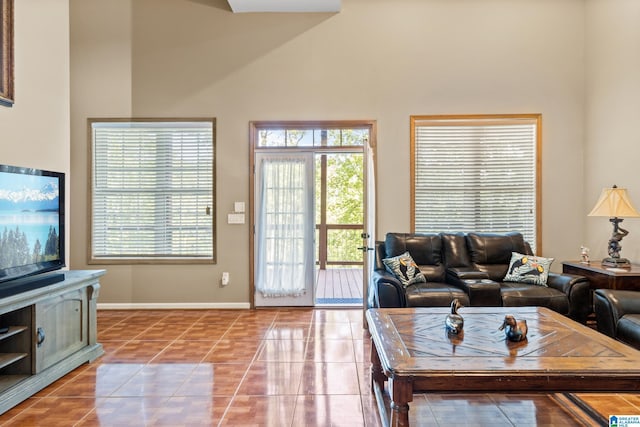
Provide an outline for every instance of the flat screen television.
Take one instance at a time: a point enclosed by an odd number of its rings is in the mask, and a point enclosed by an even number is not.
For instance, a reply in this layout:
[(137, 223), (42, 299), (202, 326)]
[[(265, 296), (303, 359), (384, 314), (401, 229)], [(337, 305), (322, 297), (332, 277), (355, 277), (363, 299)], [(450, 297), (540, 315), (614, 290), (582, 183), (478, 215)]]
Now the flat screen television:
[(64, 173), (28, 168), (0, 165), (0, 287), (5, 287), (19, 279), (65, 268), (65, 232), (64, 228), (65, 188), (65, 177)]

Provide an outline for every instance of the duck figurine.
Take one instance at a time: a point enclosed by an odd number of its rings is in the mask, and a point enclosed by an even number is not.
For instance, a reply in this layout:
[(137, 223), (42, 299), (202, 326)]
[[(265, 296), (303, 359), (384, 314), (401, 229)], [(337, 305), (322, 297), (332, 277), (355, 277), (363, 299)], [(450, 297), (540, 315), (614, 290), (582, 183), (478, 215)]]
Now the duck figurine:
[(499, 329), (505, 331), (506, 338), (510, 341), (519, 342), (527, 339), (528, 326), (526, 320), (517, 321), (513, 315), (506, 315), (502, 324)]
[(445, 322), (445, 326), (448, 333), (453, 334), (458, 334), (462, 331), (464, 324), (464, 320), (462, 316), (458, 314), (458, 310), (463, 307), (459, 300), (457, 298), (452, 301), (451, 306), (451, 313), (446, 316)]

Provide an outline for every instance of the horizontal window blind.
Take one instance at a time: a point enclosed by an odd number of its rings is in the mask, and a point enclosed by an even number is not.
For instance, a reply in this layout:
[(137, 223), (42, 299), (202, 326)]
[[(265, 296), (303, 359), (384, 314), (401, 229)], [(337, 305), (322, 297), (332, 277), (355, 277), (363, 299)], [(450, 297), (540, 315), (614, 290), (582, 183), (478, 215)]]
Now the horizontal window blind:
[(537, 236), (537, 122), (535, 118), (509, 118), (491, 117), (470, 119), (412, 118), (412, 152), (414, 196), (414, 228), (415, 232), (468, 231), (503, 233), (513, 231), (520, 231), (535, 251)]
[(92, 122), (92, 259), (199, 259), (214, 260), (214, 121), (177, 122), (163, 121), (125, 121)]

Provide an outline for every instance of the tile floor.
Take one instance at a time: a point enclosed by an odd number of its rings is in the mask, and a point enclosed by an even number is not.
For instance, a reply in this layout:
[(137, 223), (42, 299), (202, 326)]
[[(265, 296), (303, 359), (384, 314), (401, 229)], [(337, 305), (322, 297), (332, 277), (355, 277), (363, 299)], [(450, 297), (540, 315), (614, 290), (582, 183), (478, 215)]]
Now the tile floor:
[[(360, 309), (270, 309), (262, 310), (124, 311), (98, 311), (99, 340), (104, 346), (105, 354), (92, 363), (84, 365), (1, 416), (0, 425), (9, 426), (339, 426), (380, 426), (375, 400), (370, 392), (368, 363), (370, 346)], [(410, 418), (413, 426), (567, 426), (598, 425), (560, 395), (455, 394), (445, 395), (418, 394), (411, 405)], [(591, 402), (609, 412), (621, 407), (627, 413), (640, 413), (640, 398), (636, 395), (594, 395)]]

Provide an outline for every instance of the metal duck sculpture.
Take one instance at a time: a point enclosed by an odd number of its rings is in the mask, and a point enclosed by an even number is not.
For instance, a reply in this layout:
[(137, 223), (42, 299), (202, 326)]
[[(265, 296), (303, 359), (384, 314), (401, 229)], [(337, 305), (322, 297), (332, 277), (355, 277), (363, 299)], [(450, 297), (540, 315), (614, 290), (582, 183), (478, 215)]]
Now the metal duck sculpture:
[(458, 334), (462, 331), (464, 324), (464, 320), (462, 316), (456, 312), (463, 306), (457, 298), (452, 301), (451, 306), (451, 312), (446, 317), (445, 321), (445, 325), (447, 333), (454, 334)]
[(506, 338), (510, 341), (519, 342), (527, 339), (528, 326), (526, 320), (517, 321), (513, 315), (506, 315), (502, 324), (499, 329), (505, 331)]

